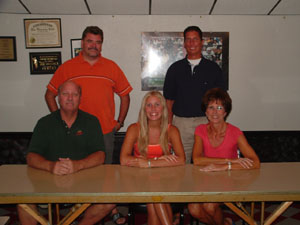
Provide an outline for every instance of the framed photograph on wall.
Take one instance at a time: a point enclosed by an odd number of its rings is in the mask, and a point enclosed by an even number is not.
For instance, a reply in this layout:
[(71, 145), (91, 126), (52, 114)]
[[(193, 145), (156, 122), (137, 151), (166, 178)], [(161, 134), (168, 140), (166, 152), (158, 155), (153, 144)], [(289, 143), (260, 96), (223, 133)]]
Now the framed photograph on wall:
[[(183, 32), (143, 32), (142, 35), (141, 67), (142, 71), (141, 75), (142, 91), (157, 90), (162, 90), (166, 73), (170, 65), (186, 56), (186, 52), (183, 45), (184, 39)], [(203, 37), (204, 41), (202, 51), (203, 57), (216, 62), (222, 69), (228, 90), (228, 72), (229, 40), (229, 32), (203, 32)]]
[(229, 36), (229, 32), (203, 32), (203, 37), (204, 41), (202, 49), (202, 53), (203, 57), (212, 61), (215, 61), (221, 68), (222, 69), (227, 91), (229, 88)]
[(56, 18), (48, 19), (40, 18), (42, 19), (24, 19), (25, 38), (25, 42), (26, 48), (61, 48), (62, 46), (61, 27), (61, 20), (60, 18)]
[(166, 72), (170, 65), (174, 62), (184, 57), (186, 53), (183, 44), (183, 32), (142, 32), (142, 49), (141, 62), (142, 74), (141, 73), (142, 80), (142, 91), (155, 90), (162, 90), (164, 82)]
[(16, 48), (16, 37), (14, 36), (0, 36), (0, 61), (17, 61)]
[(79, 54), (81, 50), (81, 39), (72, 39), (70, 40), (71, 44), (71, 58), (73, 58), (79, 55)]

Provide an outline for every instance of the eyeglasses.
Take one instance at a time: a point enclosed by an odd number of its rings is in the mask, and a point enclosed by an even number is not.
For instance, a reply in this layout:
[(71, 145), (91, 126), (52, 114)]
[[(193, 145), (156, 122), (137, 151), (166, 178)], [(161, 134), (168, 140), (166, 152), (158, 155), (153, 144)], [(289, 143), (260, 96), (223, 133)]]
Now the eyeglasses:
[(222, 106), (218, 106), (216, 107), (212, 106), (208, 106), (207, 109), (210, 110), (215, 110), (220, 111), (224, 109), (224, 107)]

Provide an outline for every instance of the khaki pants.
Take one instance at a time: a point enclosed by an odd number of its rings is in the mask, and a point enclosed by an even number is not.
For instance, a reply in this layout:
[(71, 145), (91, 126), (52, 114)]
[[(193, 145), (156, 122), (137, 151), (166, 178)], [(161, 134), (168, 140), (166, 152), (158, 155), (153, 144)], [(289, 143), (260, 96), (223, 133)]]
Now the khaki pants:
[(195, 128), (199, 125), (208, 123), (208, 121), (206, 117), (182, 117), (174, 116), (172, 124), (178, 128), (180, 132), (183, 145), (186, 157), (186, 162), (187, 164), (191, 163), (193, 146), (194, 142), (194, 136)]

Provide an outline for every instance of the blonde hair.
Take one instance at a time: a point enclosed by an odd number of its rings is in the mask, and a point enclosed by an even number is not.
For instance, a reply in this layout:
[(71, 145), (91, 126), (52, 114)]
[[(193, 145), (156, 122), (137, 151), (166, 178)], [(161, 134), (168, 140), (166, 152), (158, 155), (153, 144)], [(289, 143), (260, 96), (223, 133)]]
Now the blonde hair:
[(147, 154), (149, 142), (149, 136), (148, 121), (147, 116), (145, 110), (145, 108), (147, 100), (150, 96), (154, 96), (160, 99), (163, 109), (161, 120), (160, 128), (161, 132), (160, 134), (159, 143), (163, 150), (164, 155), (166, 155), (169, 153), (168, 146), (168, 112), (165, 99), (161, 93), (157, 91), (149, 91), (144, 97), (142, 101), (141, 107), (140, 109), (138, 121), (140, 128), (138, 140), (138, 148), (140, 152), (141, 155), (146, 156)]

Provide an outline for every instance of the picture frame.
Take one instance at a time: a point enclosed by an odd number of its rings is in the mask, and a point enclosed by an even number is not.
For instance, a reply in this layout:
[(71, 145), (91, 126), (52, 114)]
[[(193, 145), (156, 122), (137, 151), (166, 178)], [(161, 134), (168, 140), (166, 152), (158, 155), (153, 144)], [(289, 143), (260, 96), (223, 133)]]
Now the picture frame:
[(16, 37), (14, 36), (0, 36), (0, 61), (17, 61), (16, 44)]
[(71, 45), (71, 58), (73, 58), (79, 55), (79, 54), (81, 50), (81, 39), (79, 38), (75, 39), (71, 39), (70, 41)]
[(225, 84), (226, 90), (229, 90), (229, 32), (203, 32), (203, 36), (204, 42), (202, 50), (202, 54), (205, 58), (215, 62), (221, 67)]
[(59, 18), (34, 18), (32, 19), (24, 19), (25, 43), (25, 45), (27, 49), (34, 48), (61, 48), (62, 46), (61, 27), (61, 19)]
[[(162, 90), (166, 73), (170, 65), (186, 56), (186, 51), (184, 48), (184, 41), (183, 32), (142, 32), (141, 61), (141, 87), (142, 91), (156, 90), (160, 91)], [(228, 61), (229, 53), (229, 32), (203, 32), (203, 37), (204, 41), (202, 51), (203, 57), (216, 62), (221, 68), (223, 72), (227, 90), (228, 90), (228, 82), (229, 59)]]
[(30, 67), (30, 74), (54, 74), (54, 73), (61, 64), (61, 52), (31, 52), (29, 53)]

